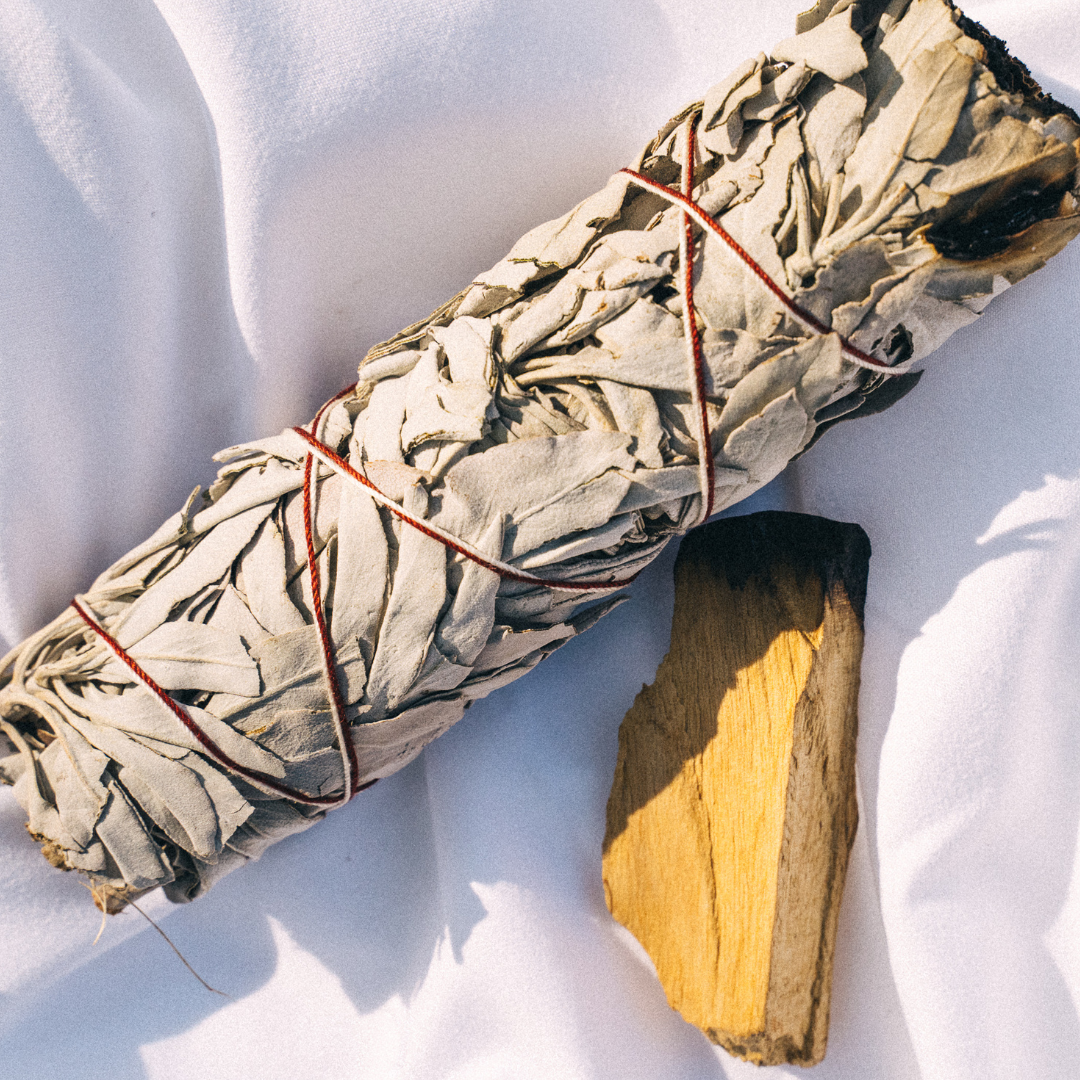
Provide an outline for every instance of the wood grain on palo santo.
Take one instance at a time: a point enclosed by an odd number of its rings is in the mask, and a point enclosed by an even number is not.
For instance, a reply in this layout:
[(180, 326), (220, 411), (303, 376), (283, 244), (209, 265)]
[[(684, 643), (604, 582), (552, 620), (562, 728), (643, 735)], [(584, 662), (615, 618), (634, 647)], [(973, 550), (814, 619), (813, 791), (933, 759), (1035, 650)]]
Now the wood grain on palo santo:
[(564, 216), (526, 233), (507, 256), (429, 317), (368, 352), (355, 387), (328, 407), (310, 433), (289, 432), (222, 452), (219, 479), (95, 582), (73, 606), (0, 662), (0, 779), (13, 784), (34, 835), (53, 864), (85, 873), (113, 906), (158, 886), (184, 902), (283, 837), (306, 828), (368, 783), (400, 769), (480, 698), (526, 672), (618, 603), (612, 594), (704, 515), (751, 495), (836, 421), (878, 410), (911, 388), (918, 374), (897, 377), (901, 365), (921, 360), (1011, 284), (1037, 269), (1080, 231), (1080, 119), (1045, 95), (1003, 47), (944, 0), (824, 0), (770, 56), (758, 55), (669, 120), (625, 171)]
[(731, 1052), (762, 1064), (816, 1064), (825, 1054), (833, 951), (847, 859), (857, 823), (854, 770), (857, 702), (869, 544), (861, 528), (797, 514), (765, 513), (714, 523), (687, 536), (677, 560), (671, 648), (651, 685), (643, 688), (620, 728), (618, 761), (608, 807), (602, 876), (609, 908), (649, 952), (672, 1007)]

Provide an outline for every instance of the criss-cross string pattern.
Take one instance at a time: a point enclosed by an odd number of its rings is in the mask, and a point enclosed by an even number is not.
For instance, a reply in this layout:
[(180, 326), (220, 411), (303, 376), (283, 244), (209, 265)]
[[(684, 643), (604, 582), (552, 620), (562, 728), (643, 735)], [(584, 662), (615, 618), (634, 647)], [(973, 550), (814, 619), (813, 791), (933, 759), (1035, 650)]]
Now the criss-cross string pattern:
[(595, 592), (602, 590), (614, 590), (631, 583), (638, 575), (620, 579), (603, 581), (593, 580), (576, 581), (547, 578), (529, 573), (484, 553), (474, 545), (455, 536), (431, 522), (416, 517), (405, 510), (400, 504), (384, 494), (369, 479), (303, 428), (295, 427), (291, 430), (308, 445), (309, 455), (318, 459), (333, 471), (364, 488), (373, 499), (402, 521), (471, 561), (507, 580), (565, 591)]
[[(651, 179), (627, 167), (620, 171), (630, 177), (637, 185), (658, 195), (682, 210), (684, 219), (691, 219), (704, 229), (718, 237), (746, 266), (781, 304), (798, 325), (817, 335), (835, 334), (833, 329), (802, 307), (785, 292), (738, 241), (685, 193)], [(905, 373), (912, 363), (893, 366), (856, 347), (838, 334), (842, 354), (850, 363), (891, 377)], [(693, 150), (693, 123), (697, 117), (690, 117), (687, 140), (689, 151)], [(690, 319), (687, 334), (697, 333), (694, 321)], [(688, 279), (692, 269), (689, 259), (686, 265)], [(704, 367), (699, 358), (697, 364), (700, 371)]]
[(83, 621), (131, 671), (142, 684), (152, 692), (204, 749), (208, 757), (229, 771), (243, 778), (263, 792), (280, 796), (299, 803), (330, 808), (343, 804), (341, 796), (312, 796), (289, 787), (267, 774), (244, 767), (225, 752), (206, 734), (185, 707), (174, 700), (100, 624), (77, 599), (72, 599), (71, 606)]
[[(303, 804), (329, 808), (345, 805), (358, 792), (371, 786), (375, 781), (359, 785), (359, 763), (351, 736), (332, 643), (326, 623), (323, 607), (320, 575), (314, 540), (313, 519), (313, 457), (309, 453), (305, 461), (302, 497), (305, 538), (314, 614), (324, 674), (339, 751), (342, 757), (344, 784), (342, 795), (314, 796), (291, 787), (264, 773), (244, 767), (227, 754), (200, 726), (190, 712), (167, 693), (90, 613), (77, 598), (70, 605), (87, 625), (176, 718), (192, 735), (211, 759), (227, 770), (243, 778), (260, 790)], [(320, 422), (329, 408), (355, 388), (350, 385), (323, 405), (312, 422), (312, 431), (317, 433)]]
[[(314, 617), (325, 681), (344, 773), (342, 794), (316, 797), (292, 788), (268, 775), (240, 765), (208, 736), (184, 706), (174, 700), (119, 644), (77, 599), (72, 601), (74, 611), (192, 735), (213, 761), (262, 790), (302, 804), (332, 808), (343, 804), (376, 781), (360, 784), (360, 768), (352, 738), (331, 635), (325, 617), (313, 526), (314, 478), (318, 463), (364, 489), (374, 501), (402, 521), (469, 560), (512, 582), (572, 592), (615, 590), (631, 583), (638, 575), (612, 580), (561, 580), (534, 575), (497, 558), (428, 521), (416, 517), (384, 493), (362, 473), (319, 439), (319, 426), (328, 409), (356, 389), (353, 383), (323, 405), (308, 429), (295, 426), (291, 431), (304, 442), (303, 521)], [(630, 169), (621, 170), (637, 185), (662, 197), (680, 210), (680, 280), (692, 404), (696, 420), (702, 507), (699, 522), (709, 519), (714, 507), (715, 468), (711, 451), (707, 407), (706, 365), (693, 299), (695, 225), (719, 238), (777, 299), (798, 325), (818, 335), (833, 334), (833, 330), (791, 299), (741, 245), (692, 199), (697, 113), (687, 118), (680, 192)], [(900, 375), (908, 365), (892, 367), (839, 337), (842, 354), (852, 363), (885, 375)]]

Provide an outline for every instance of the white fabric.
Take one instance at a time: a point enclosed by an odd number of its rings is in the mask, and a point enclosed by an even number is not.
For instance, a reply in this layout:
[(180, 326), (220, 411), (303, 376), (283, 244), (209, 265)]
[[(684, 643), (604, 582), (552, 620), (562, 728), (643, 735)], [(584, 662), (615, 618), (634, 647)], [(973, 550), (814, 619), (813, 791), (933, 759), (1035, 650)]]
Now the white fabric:
[[(11, 643), (37, 627), (213, 474), (208, 455), (223, 445), (305, 419), (350, 377), (369, 344), (426, 313), (503, 254), (519, 235), (599, 187), (667, 117), (744, 59), (790, 35), (800, 0), (366, 0), (6, 0), (0, 7), (0, 632)], [(413, 765), (181, 909), (151, 897), (145, 906), (225, 999), (204, 991), (134, 911), (112, 919), (95, 947), (98, 918), (77, 878), (50, 869), (28, 837), (9, 791), (0, 792), (0, 1058), (5, 1076), (168, 1080), (354, 1078), (715, 1078), (761, 1075), (725, 1055), (670, 1010), (642, 952), (606, 915), (599, 877), (600, 844), (620, 718), (667, 649), (671, 556), (635, 585), (632, 601), (520, 682), (482, 703)], [(888, 414), (840, 427), (759, 500), (863, 523), (873, 542), (859, 752), (862, 818), (842, 913), (828, 1058), (815, 1075), (838, 1080), (1055, 1080), (1080, 1075), (1080, 675), (1075, 657), (1080, 595), (1080, 245), (1010, 292), (930, 361), (922, 386)], [(974, 0), (966, 10), (1004, 38), (1058, 97), (1080, 107), (1080, 1)]]

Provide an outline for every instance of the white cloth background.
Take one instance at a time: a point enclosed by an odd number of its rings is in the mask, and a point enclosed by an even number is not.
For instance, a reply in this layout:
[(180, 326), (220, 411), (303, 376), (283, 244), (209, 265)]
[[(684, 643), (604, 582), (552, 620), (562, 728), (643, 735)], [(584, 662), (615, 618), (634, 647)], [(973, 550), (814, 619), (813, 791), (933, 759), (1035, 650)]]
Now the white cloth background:
[[(745, 58), (790, 35), (801, 0), (156, 0), (3, 0), (0, 20), (0, 634), (12, 643), (37, 627), (212, 475), (212, 451), (304, 419), (351, 375), (369, 345), (430, 310), (502, 255), (520, 234), (598, 188), (667, 117)], [(761, 1075), (728, 1057), (670, 1011), (642, 951), (607, 916), (599, 876), (600, 842), (620, 719), (667, 649), (672, 550), (634, 586), (632, 601), (522, 681), (483, 702), (414, 764), (181, 909), (153, 897), (147, 905), (199, 971), (231, 1000), (204, 991), (135, 912), (112, 919), (95, 946), (98, 917), (76, 877), (52, 871), (27, 837), (10, 791), (0, 792), (0, 1072), (13, 1077), (172, 1080), (693, 1078)], [(931, 360), (922, 385), (889, 414), (837, 428), (762, 498), (763, 502), (861, 522), (873, 541), (858, 763), (863, 814), (842, 912), (828, 1058), (815, 1074), (835, 1080), (1053, 1080), (1080, 1076), (1080, 676), (1075, 645), (1080, 624), (1080, 245), (1002, 298)], [(966, 10), (1004, 38), (1060, 99), (1080, 107), (1079, 0), (972, 0)]]

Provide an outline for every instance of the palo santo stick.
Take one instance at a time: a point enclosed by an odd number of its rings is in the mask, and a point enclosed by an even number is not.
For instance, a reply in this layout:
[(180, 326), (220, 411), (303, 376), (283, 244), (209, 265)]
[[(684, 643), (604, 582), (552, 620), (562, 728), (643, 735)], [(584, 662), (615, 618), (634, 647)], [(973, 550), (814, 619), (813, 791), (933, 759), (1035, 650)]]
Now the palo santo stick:
[(620, 728), (618, 760), (607, 812), (603, 873), (608, 908), (648, 950), (672, 1007), (733, 1054), (761, 1064), (816, 1064), (825, 1054), (833, 953), (841, 893), (857, 819), (854, 764), (863, 609), (870, 547), (862, 528), (804, 515), (768, 512), (714, 523), (688, 536), (678, 557), (671, 648), (651, 686), (644, 686)]

